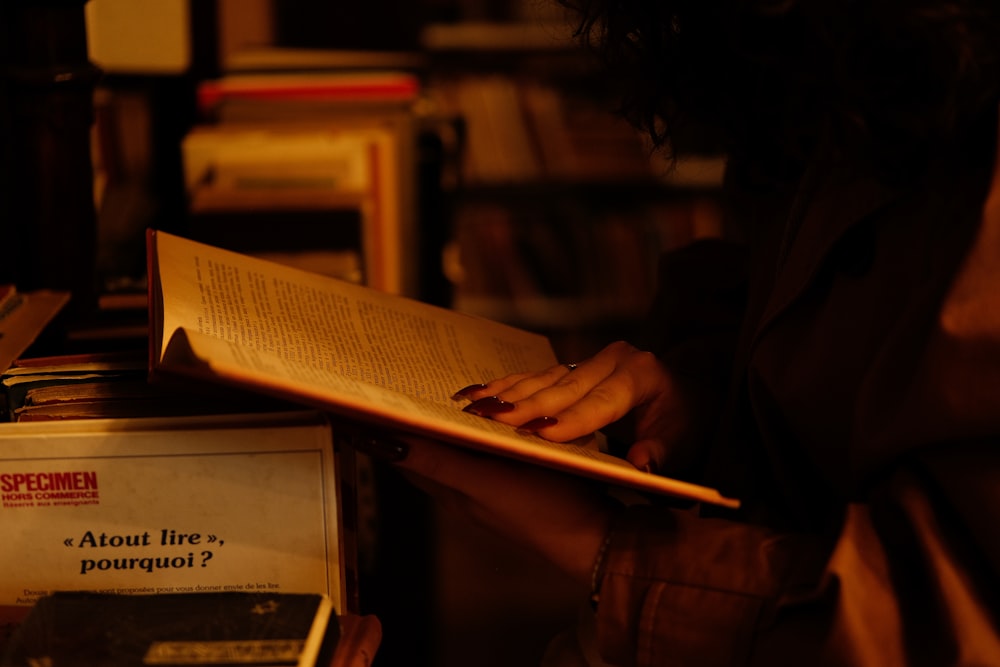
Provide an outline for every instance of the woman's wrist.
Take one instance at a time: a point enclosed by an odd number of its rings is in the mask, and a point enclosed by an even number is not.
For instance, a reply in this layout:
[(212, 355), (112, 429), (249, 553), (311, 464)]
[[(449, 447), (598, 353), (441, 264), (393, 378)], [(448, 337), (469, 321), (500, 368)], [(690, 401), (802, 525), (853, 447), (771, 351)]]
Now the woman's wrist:
[(599, 593), (600, 585), (606, 570), (607, 558), (614, 534), (614, 528), (617, 518), (624, 508), (621, 503), (612, 497), (607, 496), (600, 498), (600, 510), (594, 513), (584, 529), (579, 530), (575, 538), (565, 540), (563, 546), (563, 555), (560, 565), (579, 583), (590, 599)]

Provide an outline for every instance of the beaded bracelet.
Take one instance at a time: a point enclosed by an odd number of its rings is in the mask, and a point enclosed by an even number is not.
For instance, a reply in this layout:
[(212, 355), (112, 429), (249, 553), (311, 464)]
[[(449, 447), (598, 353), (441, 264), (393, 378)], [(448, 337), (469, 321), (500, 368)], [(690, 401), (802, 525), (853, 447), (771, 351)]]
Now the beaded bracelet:
[(596, 610), (600, 597), (600, 590), (606, 563), (606, 554), (613, 537), (613, 531), (609, 530), (600, 547), (595, 560), (591, 576), (591, 593), (590, 598), (591, 606)]

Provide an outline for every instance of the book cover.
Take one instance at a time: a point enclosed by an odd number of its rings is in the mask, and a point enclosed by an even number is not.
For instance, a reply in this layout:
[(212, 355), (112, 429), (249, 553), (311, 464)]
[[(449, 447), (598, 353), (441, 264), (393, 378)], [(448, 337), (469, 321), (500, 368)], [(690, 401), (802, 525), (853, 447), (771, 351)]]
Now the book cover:
[(411, 104), (420, 96), (420, 80), (411, 73), (396, 71), (352, 71), (352, 72), (233, 74), (216, 79), (204, 81), (199, 85), (197, 93), (199, 110), (205, 115), (211, 115), (222, 104), (243, 100), (261, 101), (278, 100), (285, 102), (304, 101), (312, 103), (336, 102), (351, 107), (374, 103), (387, 104)]
[(576, 442), (558, 443), (519, 433), (512, 427), (463, 412), (450, 397), (470, 382), (553, 366), (558, 362), (547, 338), (534, 333), (365, 287), (275, 264), (161, 232), (149, 230), (150, 340), (150, 376), (180, 377), (224, 384), (292, 400), (383, 429), (398, 429), (619, 485), (699, 501), (735, 507), (739, 502), (707, 487), (639, 471), (626, 461), (602, 451), (599, 435)]
[(54, 591), (89, 591), (120, 594), (166, 594), (200, 592), (321, 593), (330, 597), (338, 613), (350, 611), (356, 597), (353, 585), (353, 555), (348, 552), (341, 483), (346, 468), (336, 450), (332, 427), (324, 415), (313, 411), (131, 419), (78, 419), (0, 424), (0, 522), (5, 543), (0, 553), (0, 606), (28, 607)]
[(7, 369), (18, 357), (22, 355), (71, 299), (69, 292), (54, 290), (39, 290), (21, 293), (13, 285), (2, 285), (0, 289), (0, 371)]
[(40, 599), (11, 637), (2, 654), (2, 667), (25, 667), (39, 665), (50, 667), (127, 667), (147, 665), (282, 665), (306, 667), (328, 663), (340, 633), (329, 598), (321, 594), (233, 593), (190, 593), (151, 595), (123, 595), (80, 592), (56, 592)]
[(15, 422), (66, 419), (81, 419), (210, 415), (298, 410), (300, 406), (283, 403), (262, 395), (236, 391), (215, 385), (191, 386), (173, 386), (163, 383), (152, 385), (147, 380), (148, 367), (146, 353), (124, 352), (88, 353), (20, 358), (7, 371), (0, 373), (0, 402), (4, 402), (7, 420)]

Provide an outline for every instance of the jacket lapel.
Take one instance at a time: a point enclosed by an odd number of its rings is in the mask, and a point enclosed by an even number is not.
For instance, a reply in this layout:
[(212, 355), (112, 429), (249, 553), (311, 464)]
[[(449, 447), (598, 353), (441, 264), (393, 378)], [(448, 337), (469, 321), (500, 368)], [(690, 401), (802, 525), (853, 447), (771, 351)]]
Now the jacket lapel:
[(848, 231), (897, 198), (899, 192), (885, 185), (872, 173), (856, 170), (848, 170), (836, 165), (815, 168), (804, 176), (797, 198), (806, 205), (794, 207), (787, 220), (784, 244), (777, 263), (773, 287), (754, 337), (754, 345), (773, 322), (803, 294), (816, 277), (825, 260), (837, 243)]

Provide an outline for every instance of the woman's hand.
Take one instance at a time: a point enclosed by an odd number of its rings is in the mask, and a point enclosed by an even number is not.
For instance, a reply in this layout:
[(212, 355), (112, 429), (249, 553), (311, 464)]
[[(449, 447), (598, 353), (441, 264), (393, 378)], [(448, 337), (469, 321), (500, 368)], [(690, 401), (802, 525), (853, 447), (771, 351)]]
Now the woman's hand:
[(515, 374), (461, 390), (455, 397), (471, 399), (465, 410), (506, 423), (553, 441), (564, 442), (589, 434), (632, 414), (635, 428), (633, 441), (626, 458), (638, 468), (650, 471), (664, 471), (669, 458), (682, 453), (675, 450), (690, 422), (685, 402), (669, 372), (652, 353), (639, 350), (624, 341), (609, 345), (593, 357), (577, 364), (555, 366), (538, 373)]
[[(433, 441), (397, 435), (402, 444), (393, 459), (410, 480), (444, 506), (463, 512), (488, 528), (542, 554), (581, 583), (589, 586), (595, 561), (619, 505), (590, 481), (536, 466), (476, 453)], [(470, 399), (465, 410), (527, 430), (554, 441), (570, 441), (604, 427), (631, 413), (636, 423), (635, 440), (626, 457), (639, 469), (659, 470), (686, 424), (685, 408), (669, 372), (654, 355), (619, 341), (579, 364), (555, 366), (538, 373), (513, 375), (460, 390), (455, 398)]]

